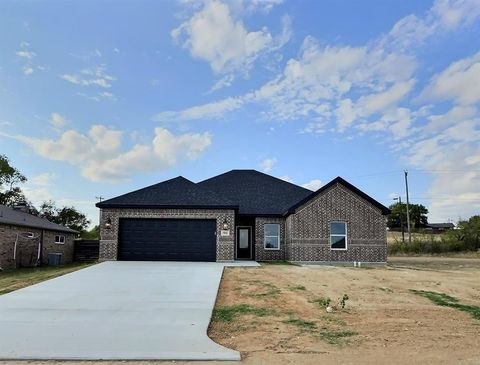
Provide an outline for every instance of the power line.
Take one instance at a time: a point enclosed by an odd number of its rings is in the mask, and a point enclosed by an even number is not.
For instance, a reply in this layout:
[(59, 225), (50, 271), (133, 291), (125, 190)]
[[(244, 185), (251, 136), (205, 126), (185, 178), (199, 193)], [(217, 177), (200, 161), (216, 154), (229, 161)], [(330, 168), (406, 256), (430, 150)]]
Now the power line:
[[(412, 171), (416, 173), (426, 174), (439, 173), (450, 174), (454, 174), (470, 172), (480, 172), (480, 170), (476, 169), (433, 169), (435, 170), (425, 169), (413, 168), (408, 170), (411, 172)], [(359, 178), (374, 177), (378, 176), (403, 173), (403, 170), (391, 170), (387, 171), (374, 172), (368, 174), (356, 175), (354, 176), (346, 175), (349, 179)]]

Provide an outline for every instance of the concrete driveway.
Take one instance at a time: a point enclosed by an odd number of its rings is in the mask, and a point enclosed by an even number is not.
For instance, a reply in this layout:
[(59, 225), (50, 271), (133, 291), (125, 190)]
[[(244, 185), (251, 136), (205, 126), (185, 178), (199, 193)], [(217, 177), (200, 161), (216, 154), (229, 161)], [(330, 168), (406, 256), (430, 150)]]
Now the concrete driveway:
[(240, 354), (215, 343), (206, 335), (224, 265), (217, 263), (132, 262), (106, 262), (4, 295), (0, 297), (0, 359), (53, 359), (116, 360), (121, 359), (142, 360), (146, 359), (181, 360), (240, 360)]

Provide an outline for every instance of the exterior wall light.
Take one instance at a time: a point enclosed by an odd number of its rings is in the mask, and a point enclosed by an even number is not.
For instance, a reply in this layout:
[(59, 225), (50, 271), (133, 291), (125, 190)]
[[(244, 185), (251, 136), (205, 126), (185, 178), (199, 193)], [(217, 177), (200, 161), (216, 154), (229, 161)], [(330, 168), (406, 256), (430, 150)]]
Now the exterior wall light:
[(112, 225), (112, 223), (111, 218), (107, 218), (106, 223), (105, 221), (104, 228), (107, 229), (111, 229)]
[(229, 227), (228, 223), (226, 219), (225, 218), (222, 224), (222, 229), (224, 230), (228, 230), (229, 228)]

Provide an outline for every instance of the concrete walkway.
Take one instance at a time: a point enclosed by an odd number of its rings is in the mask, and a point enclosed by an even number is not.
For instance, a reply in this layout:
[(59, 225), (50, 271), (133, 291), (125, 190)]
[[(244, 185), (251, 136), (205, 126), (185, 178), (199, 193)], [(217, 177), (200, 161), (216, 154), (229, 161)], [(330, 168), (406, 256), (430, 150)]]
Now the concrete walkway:
[(144, 360), (148, 359), (171, 360), (240, 360), (240, 353), (214, 343), (206, 334), (214, 305), (224, 265), (219, 263), (133, 262), (106, 262), (91, 267), (0, 296), (0, 359), (119, 360)]

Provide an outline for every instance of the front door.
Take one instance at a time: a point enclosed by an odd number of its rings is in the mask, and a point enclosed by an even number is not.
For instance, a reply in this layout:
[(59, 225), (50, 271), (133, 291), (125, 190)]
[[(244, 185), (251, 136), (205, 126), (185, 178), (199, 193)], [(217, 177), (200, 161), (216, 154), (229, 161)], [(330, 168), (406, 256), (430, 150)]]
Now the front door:
[(237, 235), (236, 233), (237, 241), (236, 247), (237, 249), (237, 256), (236, 254), (237, 259), (252, 259), (252, 228), (245, 226), (238, 226), (237, 229)]

